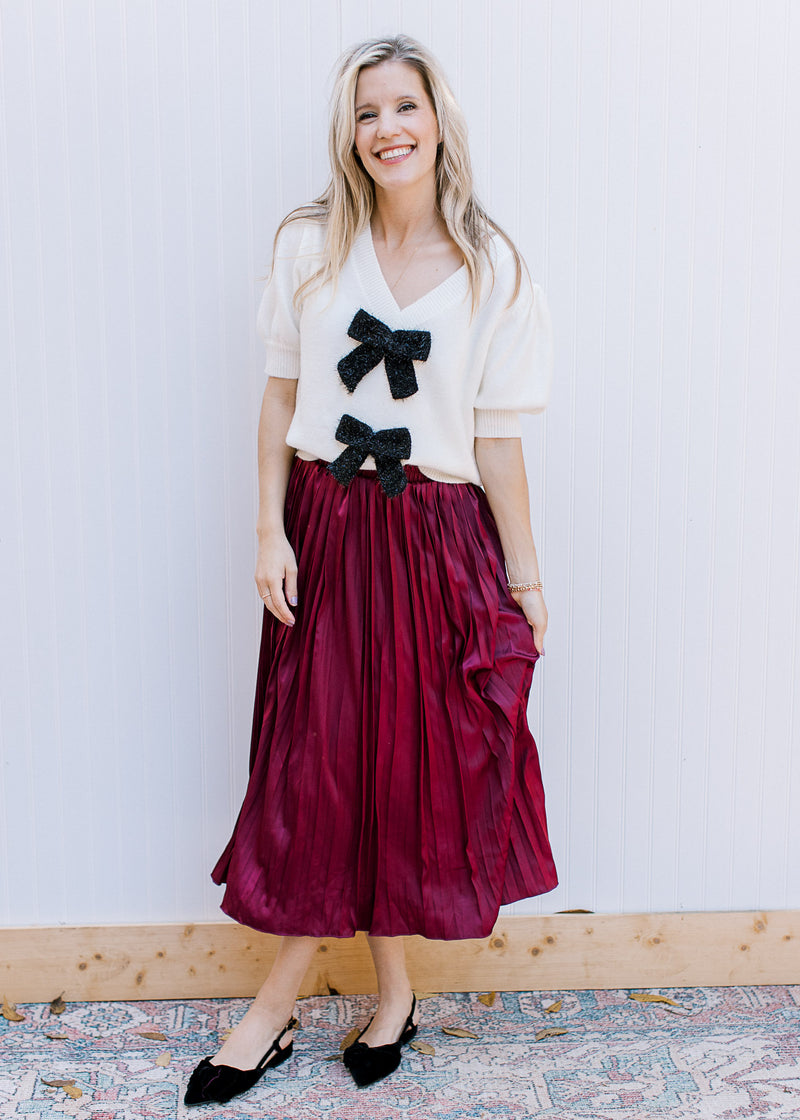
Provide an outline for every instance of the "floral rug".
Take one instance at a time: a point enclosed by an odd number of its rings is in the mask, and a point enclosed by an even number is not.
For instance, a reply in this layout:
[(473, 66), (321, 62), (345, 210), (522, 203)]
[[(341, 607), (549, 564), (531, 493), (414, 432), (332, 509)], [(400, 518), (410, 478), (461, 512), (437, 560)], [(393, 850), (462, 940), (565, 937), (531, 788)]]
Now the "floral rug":
[(184, 1107), (182, 1100), (187, 1075), (201, 1057), (215, 1053), (221, 1036), (245, 1013), (246, 1000), (204, 1000), (69, 1004), (58, 1014), (45, 1005), (19, 1005), (20, 1022), (0, 1017), (0, 1117), (47, 1120), (71, 1116), (101, 1120), (186, 1117), (268, 1117), (277, 1120), (490, 1120), (533, 1116), (558, 1120), (634, 1120), (657, 1115), (676, 1120), (736, 1120), (753, 1117), (800, 1119), (800, 986), (548, 992), (434, 994), (422, 999), (418, 1049), (405, 1046), (401, 1067), (385, 1081), (359, 1089), (341, 1062), (340, 1043), (354, 1026), (364, 1026), (375, 1005), (372, 996), (311, 997), (298, 1001), (294, 1053), (288, 1061), (266, 1075), (250, 1093), (223, 1106)]

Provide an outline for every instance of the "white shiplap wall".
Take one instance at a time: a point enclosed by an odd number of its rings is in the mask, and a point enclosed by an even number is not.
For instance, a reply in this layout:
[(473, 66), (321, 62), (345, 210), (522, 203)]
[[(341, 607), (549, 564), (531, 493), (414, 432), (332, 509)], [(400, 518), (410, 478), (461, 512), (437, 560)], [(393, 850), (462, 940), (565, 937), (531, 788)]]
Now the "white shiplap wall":
[(510, 908), (521, 914), (575, 907), (607, 911), (800, 907), (799, 523), (800, 228), (793, 202), (799, 196), (800, 8), (790, 0), (607, 0), (389, 0), (385, 3), (224, 0), (10, 0), (0, 8), (1, 328), (2, 335), (0, 648), (0, 920), (7, 924), (192, 920), (219, 916), (208, 872), (229, 833), (245, 780), (260, 609), (252, 581), (256, 419), (263, 375), (253, 319), (275, 224), (285, 211), (324, 187), (327, 77), (340, 48), (366, 35), (402, 29), (425, 40), (442, 59), (468, 116), (480, 194), (516, 238), (550, 298), (557, 334), (557, 369), (551, 410), (525, 427), (534, 520), (551, 615), (546, 658), (537, 670), (530, 715), (542, 756), (551, 829), (562, 885), (549, 896)]

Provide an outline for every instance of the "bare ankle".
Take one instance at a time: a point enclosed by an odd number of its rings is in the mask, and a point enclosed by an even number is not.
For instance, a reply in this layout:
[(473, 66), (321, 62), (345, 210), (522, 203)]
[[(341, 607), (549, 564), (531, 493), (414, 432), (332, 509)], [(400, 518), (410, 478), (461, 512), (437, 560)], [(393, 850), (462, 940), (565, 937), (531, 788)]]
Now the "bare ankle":
[(378, 1004), (388, 1007), (406, 1007), (410, 1005), (412, 1000), (413, 991), (410, 984), (406, 986), (400, 985), (394, 985), (389, 988), (382, 989), (378, 994)]
[(295, 999), (290, 1002), (285, 999), (277, 1000), (268, 996), (259, 994), (254, 1000), (251, 1006), (252, 1013), (260, 1018), (276, 1023), (285, 1023), (293, 1016), (295, 1007)]

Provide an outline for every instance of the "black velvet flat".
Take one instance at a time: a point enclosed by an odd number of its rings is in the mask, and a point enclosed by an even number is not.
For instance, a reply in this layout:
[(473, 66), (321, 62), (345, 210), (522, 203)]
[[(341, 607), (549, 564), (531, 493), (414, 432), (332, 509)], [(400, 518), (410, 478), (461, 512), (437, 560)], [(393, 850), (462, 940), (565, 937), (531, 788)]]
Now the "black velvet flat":
[(209, 1057), (204, 1058), (196, 1067), (189, 1079), (184, 1099), (186, 1106), (209, 1102), (225, 1103), (234, 1097), (252, 1088), (262, 1076), (266, 1069), (278, 1066), (292, 1054), (293, 1040), (281, 1049), (278, 1044), (285, 1033), (300, 1024), (293, 1016), (274, 1040), (256, 1067), (249, 1070), (243, 1070), (223, 1064), (212, 1064)]
[(401, 1046), (411, 1040), (417, 1034), (417, 1025), (412, 1021), (416, 1005), (416, 996), (412, 992), (412, 1006), (399, 1038), (396, 1042), (373, 1047), (360, 1041), (360, 1037), (364, 1034), (373, 1020), (373, 1016), (354, 1042), (344, 1050), (343, 1061), (357, 1084), (362, 1087), (373, 1083), (389, 1075), (397, 1069), (401, 1061)]

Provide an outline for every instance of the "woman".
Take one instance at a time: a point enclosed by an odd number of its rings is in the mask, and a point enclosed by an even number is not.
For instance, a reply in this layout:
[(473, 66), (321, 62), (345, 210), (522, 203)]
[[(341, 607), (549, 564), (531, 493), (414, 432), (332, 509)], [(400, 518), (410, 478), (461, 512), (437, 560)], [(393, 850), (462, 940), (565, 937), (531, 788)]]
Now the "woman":
[(321, 199), (288, 215), (276, 234), (273, 270), (258, 313), (269, 373), (259, 426), (258, 590), (265, 604), (248, 788), (233, 835), (212, 876), (227, 883), (224, 912), (248, 926), (283, 936), (273, 968), (245, 1016), (215, 1056), (203, 1060), (192, 1075), (185, 1101), (229, 1100), (291, 1054), (296, 995), (321, 938), (366, 932), (378, 974), (378, 1010), (343, 1058), (357, 1084), (369, 1084), (398, 1068), (401, 1046), (416, 1034), (419, 1013), (408, 977), (401, 934), (448, 939), (488, 937), (502, 904), (550, 891), (558, 883), (548, 840), (538, 756), (526, 722), (527, 698), (548, 623), (530, 522), (518, 413), (542, 411), (549, 393), (551, 358), (549, 318), (543, 293), (529, 278), (514, 247), (474, 198), (464, 121), (436, 61), (420, 44), (403, 36), (359, 44), (341, 59), (334, 89), (330, 135), (331, 183)]

